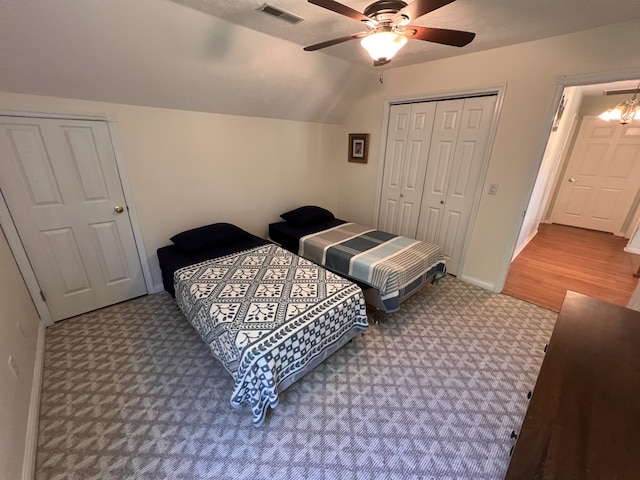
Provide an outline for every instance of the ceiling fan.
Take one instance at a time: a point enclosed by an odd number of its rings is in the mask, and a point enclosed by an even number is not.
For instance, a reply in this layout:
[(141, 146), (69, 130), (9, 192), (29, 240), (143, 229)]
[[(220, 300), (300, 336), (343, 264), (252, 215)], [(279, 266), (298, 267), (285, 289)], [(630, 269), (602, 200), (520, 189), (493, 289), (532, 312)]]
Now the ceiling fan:
[(475, 38), (475, 33), (470, 32), (410, 25), (409, 23), (419, 17), (453, 2), (455, 0), (415, 0), (409, 4), (401, 0), (378, 0), (371, 4), (361, 13), (347, 6), (332, 0), (307, 0), (313, 4), (346, 16), (364, 24), (368, 30), (354, 34), (326, 41), (304, 48), (305, 51), (314, 51), (361, 37), (361, 44), (368, 52), (374, 61), (374, 66), (386, 65), (408, 39), (415, 39), (447, 45), (461, 47), (470, 43)]

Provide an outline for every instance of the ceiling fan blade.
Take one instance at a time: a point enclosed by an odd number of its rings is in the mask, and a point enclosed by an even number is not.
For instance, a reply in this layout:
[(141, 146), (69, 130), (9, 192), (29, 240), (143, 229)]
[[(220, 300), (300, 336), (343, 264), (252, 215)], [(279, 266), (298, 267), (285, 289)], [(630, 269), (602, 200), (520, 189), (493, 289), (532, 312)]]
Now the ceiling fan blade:
[(409, 17), (411, 21), (425, 14), (438, 9), (454, 1), (455, 0), (415, 0), (410, 3), (399, 11), (398, 14)]
[(357, 21), (364, 22), (368, 22), (372, 20), (363, 14), (347, 6), (337, 2), (333, 0), (308, 0), (308, 2), (343, 15), (353, 19)]
[(313, 51), (341, 43), (351, 40), (363, 37), (369, 34), (369, 32), (362, 32), (330, 40), (313, 45), (312, 46), (304, 47), (304, 51)]
[(402, 28), (402, 32), (409, 38), (427, 41), (451, 46), (462, 47), (470, 43), (475, 37), (475, 33), (463, 31), (408, 25)]

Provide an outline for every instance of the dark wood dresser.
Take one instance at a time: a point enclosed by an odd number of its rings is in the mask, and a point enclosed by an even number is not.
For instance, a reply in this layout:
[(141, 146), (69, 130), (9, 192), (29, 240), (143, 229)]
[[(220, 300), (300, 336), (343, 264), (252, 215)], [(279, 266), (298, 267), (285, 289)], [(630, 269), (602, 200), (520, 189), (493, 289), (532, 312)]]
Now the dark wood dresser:
[(507, 480), (579, 479), (624, 480), (640, 479), (640, 312), (614, 305), (573, 292), (567, 292), (556, 323), (526, 415), (513, 452), (506, 476)]

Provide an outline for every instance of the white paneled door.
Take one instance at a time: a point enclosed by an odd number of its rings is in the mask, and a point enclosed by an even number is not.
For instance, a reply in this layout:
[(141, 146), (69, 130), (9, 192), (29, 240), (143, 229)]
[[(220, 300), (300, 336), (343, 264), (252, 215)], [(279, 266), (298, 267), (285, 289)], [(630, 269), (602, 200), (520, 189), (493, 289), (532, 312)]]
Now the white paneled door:
[(413, 238), (416, 234), (416, 228), (420, 211), (420, 204), (429, 151), (430, 139), (436, 105), (435, 101), (423, 103), (392, 105), (390, 109), (380, 209), (378, 227), (382, 230)]
[(438, 103), (432, 136), (416, 239), (440, 245), (444, 252), (448, 271), (454, 275), (458, 272), (473, 207), (481, 180), (480, 176), (484, 162), (486, 149), (497, 96), (484, 96), (471, 98), (443, 101)]
[(0, 116), (0, 187), (52, 317), (56, 321), (142, 295), (147, 293), (107, 123), (103, 121), (10, 117)]
[(457, 274), (459, 267), (475, 200), (478, 192), (497, 96), (485, 96), (397, 105), (393, 105), (390, 109), (378, 222), (378, 229), (440, 245), (445, 253), (448, 273)]
[(616, 122), (605, 122), (594, 116), (584, 116), (575, 144), (559, 187), (557, 196), (551, 215), (551, 222), (578, 227), (620, 234), (625, 219), (640, 188), (640, 124), (622, 125)]

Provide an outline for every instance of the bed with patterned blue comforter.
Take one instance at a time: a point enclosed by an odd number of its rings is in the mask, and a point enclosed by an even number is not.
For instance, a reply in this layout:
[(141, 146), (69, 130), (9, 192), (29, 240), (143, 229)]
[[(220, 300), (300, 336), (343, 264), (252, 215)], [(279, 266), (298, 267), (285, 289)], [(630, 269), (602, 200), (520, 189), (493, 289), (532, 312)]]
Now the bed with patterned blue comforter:
[(334, 227), (304, 236), (300, 238), (298, 254), (339, 274), (361, 282), (375, 289), (374, 297), (366, 297), (368, 301), (387, 313), (397, 311), (402, 300), (418, 290), (423, 284), (431, 279), (437, 279), (445, 275), (446, 269), (445, 259), (442, 249), (437, 245), (381, 231), (353, 223), (343, 223)]
[(258, 426), (263, 423), (268, 407), (274, 408), (278, 403), (278, 394), (316, 366), (360, 332), (366, 331), (368, 327), (365, 302), (360, 288), (351, 282), (274, 244), (267, 245), (213, 259), (179, 269), (173, 274), (177, 304), (215, 356), (232, 376), (235, 382), (230, 402), (235, 408), (247, 403), (251, 407), (254, 425)]

